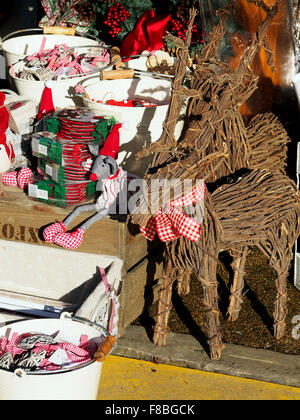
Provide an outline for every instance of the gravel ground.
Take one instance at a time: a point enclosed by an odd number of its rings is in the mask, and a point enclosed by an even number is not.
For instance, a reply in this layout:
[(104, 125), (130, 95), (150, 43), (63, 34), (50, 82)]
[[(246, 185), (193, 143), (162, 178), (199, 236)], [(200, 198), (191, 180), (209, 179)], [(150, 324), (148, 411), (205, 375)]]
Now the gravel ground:
[[(274, 282), (276, 277), (275, 271), (270, 267), (267, 259), (258, 249), (254, 248), (248, 257), (246, 267), (244, 295), (244, 302), (237, 321), (232, 322), (226, 321), (226, 312), (228, 304), (231, 273), (228, 257), (224, 255), (220, 257), (221, 262), (218, 268), (218, 275), (220, 300), (219, 304), (221, 315), (220, 314), (223, 342), (255, 348), (266, 349), (289, 354), (300, 354), (300, 341), (292, 337), (292, 329), (296, 326), (292, 322), (292, 318), (296, 315), (300, 315), (300, 292), (292, 283), (292, 272), (288, 284), (288, 306), (287, 329), (285, 337), (278, 341), (273, 338), (273, 314), (275, 294), (275, 286)], [(192, 277), (191, 282), (191, 290), (188, 295), (181, 297), (174, 290), (172, 299), (173, 307), (170, 314), (169, 325), (171, 331), (179, 333), (190, 334), (196, 338), (206, 347), (206, 335), (204, 307), (202, 303), (203, 295), (202, 288), (198, 280)], [(157, 309), (157, 302), (149, 307), (147, 311), (132, 324), (141, 325), (148, 329), (153, 324)]]

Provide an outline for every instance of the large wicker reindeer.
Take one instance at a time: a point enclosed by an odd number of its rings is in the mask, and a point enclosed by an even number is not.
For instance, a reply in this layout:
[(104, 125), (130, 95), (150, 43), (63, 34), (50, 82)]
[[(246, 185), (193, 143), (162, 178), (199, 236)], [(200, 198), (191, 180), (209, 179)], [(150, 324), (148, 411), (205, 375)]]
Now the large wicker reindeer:
[[(287, 135), (274, 116), (258, 116), (247, 129), (238, 111), (238, 105), (252, 93), (255, 78), (249, 67), (251, 59), (261, 46), (266, 46), (264, 39), (271, 20), (278, 6), (278, 1), (272, 9), (267, 9), (268, 16), (258, 29), (257, 35), (248, 49), (240, 66), (234, 70), (221, 63), (209, 70), (209, 51), (216, 52), (216, 44), (230, 7), (224, 10), (219, 23), (213, 32), (194, 75), (193, 86), (198, 89), (185, 89), (181, 85), (188, 52), (187, 47), (191, 37), (188, 30), (186, 45), (177, 40), (179, 62), (175, 79), (169, 112), (162, 137), (140, 153), (140, 157), (155, 151), (154, 157), (145, 179), (149, 188), (154, 179), (178, 180), (203, 178), (207, 181), (214, 181), (243, 168), (253, 169), (233, 183), (225, 183), (211, 193), (206, 192), (203, 231), (200, 240), (193, 242), (183, 236), (166, 243), (164, 277), (159, 299), (159, 305), (153, 340), (158, 346), (165, 345), (173, 284), (177, 280), (179, 292), (188, 292), (189, 273), (194, 272), (202, 283), (204, 294), (204, 303), (207, 307), (206, 320), (211, 356), (214, 360), (220, 357), (222, 347), (219, 318), (216, 272), (219, 251), (228, 250), (234, 257), (233, 267), (235, 271), (229, 310), (231, 319), (236, 318), (240, 307), (243, 284), (243, 269), (249, 247), (258, 246), (270, 260), (278, 275), (276, 286), (277, 293), (274, 316), (274, 335), (278, 339), (284, 335), (286, 311), (286, 280), (292, 256), (292, 248), (299, 234), (299, 212), (298, 191), (295, 184), (284, 173)], [(177, 143), (172, 135), (182, 95), (192, 96), (191, 121), (183, 139)], [(146, 225), (152, 216), (146, 196), (133, 213), (132, 221), (142, 226)], [(156, 198), (163, 210), (169, 191), (160, 191)], [(184, 211), (192, 216), (200, 213), (195, 211), (200, 204), (195, 203)], [(180, 197), (179, 190), (174, 192), (174, 200)], [(204, 78), (206, 61), (209, 77)], [(272, 171), (258, 169), (262, 167), (271, 167)], [(264, 128), (257, 132), (254, 126)], [(270, 118), (266, 129), (266, 118)], [(255, 136), (257, 141), (250, 142)], [(219, 81), (223, 81), (222, 89)]]
[[(201, 173), (206, 182), (213, 182), (242, 168), (254, 169), (263, 168), (285, 171), (287, 156), (287, 144), (290, 140), (285, 129), (276, 116), (270, 112), (254, 116), (246, 127), (238, 108), (249, 99), (258, 86), (259, 77), (251, 70), (251, 64), (255, 56), (262, 47), (266, 50), (269, 66), (273, 67), (272, 54), (268, 46), (266, 37), (273, 17), (277, 12), (281, 0), (278, 1), (272, 9), (267, 8), (263, 2), (249, 1), (263, 6), (267, 13), (267, 18), (260, 24), (251, 44), (245, 50), (239, 64), (233, 69), (229, 63), (220, 60), (220, 42), (226, 33), (226, 24), (228, 17), (234, 6), (235, 0), (230, 0), (226, 8), (216, 12), (220, 17), (219, 22), (211, 32), (207, 44), (203, 49), (201, 54), (189, 80), (190, 88), (185, 88), (182, 83), (185, 74), (188, 52), (188, 37), (185, 45), (181, 40), (169, 35), (170, 40), (177, 46), (179, 59), (176, 76), (173, 85), (173, 93), (167, 120), (164, 125), (164, 131), (160, 139), (138, 153), (137, 158), (143, 158), (156, 151), (151, 167), (159, 166), (174, 159), (174, 151), (181, 152), (180, 159), (184, 167), (196, 167), (199, 160), (213, 153), (223, 150), (225, 143), (227, 147), (228, 156), (224, 156), (217, 166), (214, 161), (207, 162)], [(177, 142), (174, 135), (174, 127), (180, 112), (182, 96), (190, 97), (189, 107), (187, 115), (188, 125), (185, 135)], [(169, 167), (170, 172), (178, 166), (176, 162)]]
[[(218, 256), (221, 251), (229, 251), (236, 256), (235, 274), (238, 286), (237, 292), (243, 288), (243, 268), (248, 251), (251, 247), (256, 246), (269, 258), (270, 263), (277, 273), (276, 287), (277, 295), (275, 303), (274, 320), (274, 337), (279, 340), (285, 333), (286, 301), (286, 281), (291, 260), (293, 255), (292, 249), (300, 232), (299, 218), (300, 210), (298, 191), (294, 182), (281, 172), (273, 173), (267, 170), (254, 170), (242, 176), (236, 182), (224, 184), (212, 193), (206, 192), (204, 210), (203, 232), (201, 238), (196, 242), (191, 241), (183, 236), (166, 243), (165, 256), (165, 270), (159, 297), (158, 315), (156, 321), (153, 340), (159, 346), (165, 345), (168, 328), (168, 319), (171, 306), (172, 287), (175, 280), (180, 283), (182, 277), (188, 273), (194, 272), (202, 285), (204, 293), (204, 303), (206, 307), (206, 324), (211, 355), (213, 359), (220, 358), (222, 346), (219, 318), (218, 299), (216, 272), (218, 260)], [(149, 220), (151, 216), (136, 214), (133, 220), (144, 226)], [(197, 203), (186, 208), (184, 212), (194, 218), (197, 213)], [(233, 295), (240, 304), (238, 292)], [(238, 314), (238, 309), (235, 305), (234, 309)]]

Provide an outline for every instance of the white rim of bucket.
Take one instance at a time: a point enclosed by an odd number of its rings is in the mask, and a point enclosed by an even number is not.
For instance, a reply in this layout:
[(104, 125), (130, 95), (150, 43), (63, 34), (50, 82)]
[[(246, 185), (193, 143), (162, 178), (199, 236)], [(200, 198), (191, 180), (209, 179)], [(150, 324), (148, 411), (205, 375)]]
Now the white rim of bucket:
[(13, 374), (19, 376), (18, 372), (22, 373), (22, 375), (27, 376), (34, 376), (57, 375), (66, 373), (81, 369), (86, 367), (96, 362), (96, 361), (97, 360), (93, 359), (88, 362), (74, 367), (55, 371), (56, 370), (50, 371), (30, 371), (26, 372), (26, 371), (20, 368), (17, 368), (13, 371), (7, 371), (6, 369), (0, 368), (0, 371), (2, 371)]
[[(97, 75), (102, 71), (112, 66), (112, 62), (110, 60), (109, 64), (98, 70), (88, 73), (77, 74), (77, 75), (66, 76), (60, 79), (54, 80), (53, 79), (54, 84), (56, 82), (65, 81), (70, 79), (79, 78), (85, 77), (91, 75)], [(39, 82), (44, 83), (47, 81), (39, 80), (34, 80), (22, 79), (12, 74), (12, 69), (16, 70), (13, 67), (21, 63), (21, 61), (25, 60), (21, 60), (14, 64), (13, 64), (9, 71), (9, 74), (13, 79), (18, 80), (24, 82)]]
[[(42, 33), (29, 35), (27, 36), (32, 36), (41, 35), (49, 37), (57, 36), (58, 34), (44, 34), (43, 32), (43, 28), (32, 28), (30, 29), (25, 29), (13, 32), (3, 37), (1, 43), (1, 49), (5, 52), (10, 54), (23, 56), (23, 54), (16, 54), (16, 52), (14, 52), (8, 49), (3, 48), (5, 42), (11, 40), (9, 39), (13, 39), (15, 35), (33, 31), (39, 31)], [(98, 43), (103, 42), (95, 36), (91, 34), (81, 34), (75, 31), (75, 35), (63, 35), (59, 34), (59, 37), (60, 36), (84, 38), (93, 40), (97, 42)], [(103, 47), (107, 48), (111, 47), (107, 45), (103, 45)], [(20, 38), (23, 36), (18, 36), (14, 38), (18, 38)]]
[[(89, 104), (104, 106), (111, 110), (120, 111), (120, 108), (126, 108), (127, 111), (131, 109), (131, 108), (112, 105), (101, 103), (103, 102), (97, 103), (94, 99), (94, 101), (83, 96), (83, 100)], [(91, 87), (99, 84), (103, 82), (114, 82), (114, 80), (106, 80), (104, 81), (97, 81), (97, 82), (86, 87), (85, 89), (91, 88)], [(160, 106), (169, 106), (170, 101), (165, 101), (165, 103), (157, 104), (155, 105)], [(164, 82), (168, 82), (170, 85), (170, 89), (172, 88), (172, 84), (171, 82), (167, 80), (163, 80), (163, 83)], [(87, 79), (88, 80), (95, 78), (97, 76), (92, 76)], [(121, 80), (135, 80), (133, 79), (118, 79)], [(107, 96), (105, 95), (112, 92), (106, 92), (103, 97)], [(161, 79), (152, 79), (155, 80), (162, 81)], [(132, 110), (136, 110), (136, 107), (133, 107)], [(145, 97), (145, 100), (149, 100), (149, 98)], [(140, 99), (144, 99), (141, 96)], [(148, 107), (142, 107), (144, 108), (142, 109), (146, 108)], [(139, 79), (134, 79), (137, 80), (141, 80)]]
[[(143, 110), (151, 108), (154, 108), (152, 107), (125, 107), (113, 105), (106, 104), (101, 102), (99, 103), (98, 103), (95, 101), (90, 100), (84, 97), (83, 96), (84, 101), (85, 101), (90, 104), (92, 104), (96, 106), (98, 105), (103, 107), (103, 106), (108, 108), (110, 110), (117, 111), (121, 112), (119, 111), (126, 108), (126, 112), (135, 111), (136, 113), (136, 109)], [(169, 106), (169, 102), (165, 102), (167, 103), (160, 104), (156, 104), (157, 107), (165, 106)], [(145, 100), (148, 100), (148, 98), (145, 98)], [(142, 97), (139, 99), (143, 99)]]

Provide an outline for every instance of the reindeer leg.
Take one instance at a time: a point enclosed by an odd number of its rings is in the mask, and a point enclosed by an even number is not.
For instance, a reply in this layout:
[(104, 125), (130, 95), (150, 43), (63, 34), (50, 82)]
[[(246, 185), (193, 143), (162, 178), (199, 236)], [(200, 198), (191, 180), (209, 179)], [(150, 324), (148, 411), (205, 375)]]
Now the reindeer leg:
[(242, 295), (244, 284), (244, 272), (246, 259), (248, 252), (248, 248), (244, 247), (240, 253), (236, 256), (234, 258), (232, 265), (234, 272), (234, 276), (232, 285), (230, 289), (230, 300), (227, 315), (228, 313), (228, 321), (234, 321), (238, 319), (239, 313), (243, 302)]
[(156, 318), (156, 323), (154, 327), (154, 331), (153, 340), (154, 344), (160, 347), (166, 345), (166, 338), (168, 330), (168, 321), (171, 308), (172, 288), (174, 282), (176, 278), (175, 274), (176, 270), (172, 266), (170, 258), (168, 258), (166, 264), (164, 271), (163, 278), (163, 282), (161, 288), (159, 292), (159, 299), (158, 312)]
[(181, 272), (177, 277), (177, 288), (178, 294), (182, 296), (187, 295), (190, 291), (190, 282), (191, 272), (189, 271), (184, 271), (186, 272)]
[(275, 283), (277, 293), (275, 301), (274, 320), (274, 335), (275, 339), (279, 340), (281, 338), (285, 335), (286, 326), (287, 304), (287, 281), (288, 271), (282, 271), (278, 276)]
[(282, 222), (280, 226), (276, 226), (274, 229), (270, 231), (268, 237), (269, 241), (265, 243), (261, 242), (258, 246), (269, 259), (269, 263), (275, 270), (277, 274), (277, 278), (275, 282), (276, 294), (273, 317), (274, 315), (274, 337), (278, 340), (285, 335), (286, 326), (287, 304), (287, 280), (290, 264), (293, 257), (292, 246), (294, 244), (297, 237), (295, 233), (297, 230), (293, 225), (287, 228), (283, 222)]
[(216, 360), (220, 358), (222, 349), (224, 348), (222, 341), (220, 330), (220, 326), (218, 302), (218, 284), (216, 278), (217, 264), (216, 259), (210, 258), (206, 255), (204, 255), (202, 263), (204, 276), (202, 277), (199, 275), (198, 277), (202, 284), (204, 295), (203, 303), (206, 307), (206, 324), (208, 335), (208, 342), (210, 349), (210, 353), (211, 359)]

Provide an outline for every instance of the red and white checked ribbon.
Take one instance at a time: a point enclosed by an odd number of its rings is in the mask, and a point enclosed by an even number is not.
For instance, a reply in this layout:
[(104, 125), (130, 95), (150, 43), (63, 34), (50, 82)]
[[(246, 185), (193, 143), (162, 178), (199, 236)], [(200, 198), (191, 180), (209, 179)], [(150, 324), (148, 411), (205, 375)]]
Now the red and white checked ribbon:
[(65, 233), (67, 229), (66, 228), (64, 224), (64, 223), (59, 221), (59, 222), (51, 224), (46, 228), (45, 228), (43, 232), (43, 236), (46, 242), (49, 243), (53, 243), (53, 240), (55, 236), (59, 233)]
[(16, 171), (6, 172), (2, 174), (2, 183), (5, 185), (16, 187), (23, 189), (27, 186), (32, 179), (32, 172), (30, 168), (23, 168), (18, 172)]
[(13, 333), (11, 338), (9, 341), (7, 337), (3, 337), (0, 341), (0, 357), (7, 352), (14, 356), (18, 354), (23, 354), (24, 350), (18, 347), (18, 343), (20, 342), (23, 337), (21, 334), (20, 336), (16, 333), (17, 332)]
[(150, 218), (146, 226), (140, 226), (140, 231), (147, 239), (152, 241), (155, 237), (157, 233), (161, 241), (166, 242), (176, 239), (183, 236), (192, 241), (196, 241), (200, 238), (202, 231), (200, 223), (189, 217), (178, 209), (177, 207), (187, 206), (204, 200), (206, 188), (205, 184), (203, 183), (197, 186), (188, 194), (174, 201), (172, 201), (163, 208), (165, 209), (160, 209), (156, 215)]
[[(57, 370), (62, 367), (52, 363), (48, 360), (53, 354), (56, 350), (61, 349), (65, 351), (70, 362), (75, 363), (81, 364), (89, 362), (91, 359), (90, 353), (86, 350), (84, 348), (88, 342), (88, 336), (83, 334), (80, 338), (80, 342), (79, 346), (66, 342), (54, 344), (45, 344), (37, 342), (33, 348), (33, 352), (37, 354), (44, 350), (46, 351), (46, 356), (39, 368), (47, 370)], [(6, 353), (10, 353), (14, 357), (15, 355), (19, 355), (27, 351), (17, 346), (22, 340), (25, 336), (23, 334), (19, 335), (15, 331), (12, 335), (10, 340), (4, 336), (0, 341), (0, 357)]]
[(40, 368), (47, 370), (56, 370), (62, 367), (52, 363), (48, 359), (55, 351), (59, 349), (63, 349), (66, 353), (70, 361), (71, 362), (81, 364), (86, 363), (92, 359), (88, 351), (85, 350), (81, 347), (85, 346), (88, 341), (88, 337), (86, 335), (82, 335), (80, 339), (80, 344), (81, 345), (77, 346), (71, 343), (44, 344), (40, 343), (36, 343), (35, 347), (33, 350), (36, 354), (43, 350), (46, 350), (46, 357), (41, 364)]
[(82, 243), (84, 235), (84, 230), (80, 228), (79, 228), (75, 231), (70, 233), (66, 232), (63, 232), (56, 234), (53, 238), (52, 242), (67, 249), (74, 249), (78, 248), (81, 243)]

